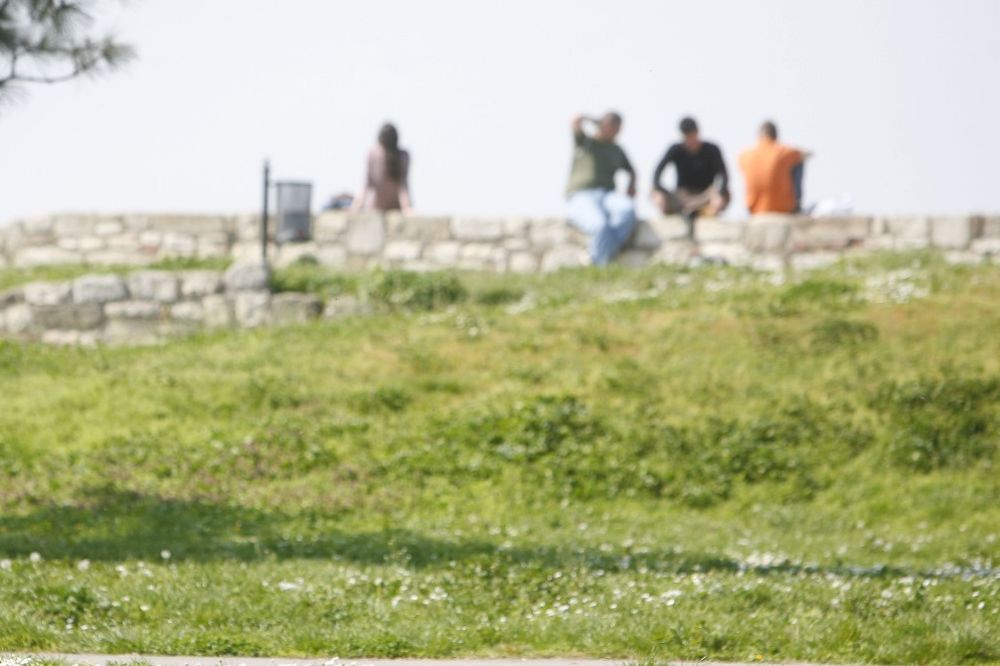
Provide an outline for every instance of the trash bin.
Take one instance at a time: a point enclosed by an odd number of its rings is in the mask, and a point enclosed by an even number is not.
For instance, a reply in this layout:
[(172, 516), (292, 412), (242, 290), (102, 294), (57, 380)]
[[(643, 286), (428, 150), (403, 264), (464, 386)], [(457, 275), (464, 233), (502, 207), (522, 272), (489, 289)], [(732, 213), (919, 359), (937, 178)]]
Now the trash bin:
[(275, 183), (276, 199), (276, 210), (277, 226), (275, 232), (275, 238), (278, 243), (295, 242), (303, 242), (311, 239), (311, 206), (312, 184), (305, 182), (297, 182), (286, 181)]

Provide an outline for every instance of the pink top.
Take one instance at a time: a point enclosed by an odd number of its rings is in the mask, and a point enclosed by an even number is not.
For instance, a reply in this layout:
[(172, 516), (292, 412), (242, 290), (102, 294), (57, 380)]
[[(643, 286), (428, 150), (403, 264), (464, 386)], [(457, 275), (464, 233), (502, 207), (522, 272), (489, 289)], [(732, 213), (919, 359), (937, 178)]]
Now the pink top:
[(392, 179), (389, 175), (385, 150), (380, 146), (376, 146), (369, 153), (367, 164), (366, 186), (374, 195), (370, 197), (366, 194), (366, 199), (363, 203), (364, 207), (381, 211), (390, 210), (397, 210), (401, 209), (400, 195), (401, 191), (408, 186), (409, 154), (404, 150), (400, 150), (401, 166), (401, 178), (397, 181)]

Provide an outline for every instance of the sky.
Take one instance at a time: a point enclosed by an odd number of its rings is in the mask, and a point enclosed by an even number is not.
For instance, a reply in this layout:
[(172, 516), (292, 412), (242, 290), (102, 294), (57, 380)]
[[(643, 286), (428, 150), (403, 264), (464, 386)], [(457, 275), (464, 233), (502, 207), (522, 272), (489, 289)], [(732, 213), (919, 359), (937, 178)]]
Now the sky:
[(687, 113), (699, 119), (703, 137), (721, 145), (734, 180), (732, 217), (743, 213), (738, 153), (753, 144), (760, 121), (773, 118), (786, 142), (815, 151), (806, 175), (806, 201), (851, 195), (856, 211), (874, 214), (1000, 212), (1000, 0), (356, 0), (135, 0), (106, 3), (102, 22), (138, 49), (138, 58), (125, 69), (100, 78), (29, 89), (23, 99), (0, 109), (0, 221), (58, 212), (254, 212), (260, 206), (260, 169), (267, 156), (278, 179), (305, 179), (314, 183), (314, 205), (360, 184), (365, 156), (382, 121), (393, 120), (412, 155), (411, 188), (418, 213), (553, 215), (561, 212), (571, 155), (570, 116), (618, 109), (626, 119), (620, 141), (636, 165), (645, 212), (653, 168), (666, 147), (677, 139), (677, 121)]

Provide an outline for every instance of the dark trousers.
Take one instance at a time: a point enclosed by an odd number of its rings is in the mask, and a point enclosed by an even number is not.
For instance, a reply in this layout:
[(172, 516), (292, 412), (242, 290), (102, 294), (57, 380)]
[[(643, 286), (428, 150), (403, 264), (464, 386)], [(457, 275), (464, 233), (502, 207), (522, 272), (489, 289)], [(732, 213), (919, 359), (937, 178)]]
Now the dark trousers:
[(795, 213), (801, 212), (802, 208), (804, 169), (804, 162), (792, 167), (791, 174), (795, 196)]

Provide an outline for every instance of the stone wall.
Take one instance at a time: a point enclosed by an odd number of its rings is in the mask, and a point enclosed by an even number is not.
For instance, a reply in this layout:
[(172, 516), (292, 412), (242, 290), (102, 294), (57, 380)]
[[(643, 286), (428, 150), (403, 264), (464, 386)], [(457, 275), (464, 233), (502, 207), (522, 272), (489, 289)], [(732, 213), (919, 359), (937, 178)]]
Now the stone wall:
[[(1000, 255), (1000, 216), (800, 218), (781, 216), (742, 221), (703, 220), (698, 222), (697, 245), (683, 240), (685, 228), (681, 219), (668, 217), (641, 223), (619, 261), (633, 266), (654, 262), (681, 263), (703, 258), (766, 269), (811, 267), (834, 261), (845, 253), (877, 249), (940, 248), (955, 260), (972, 261)], [(331, 212), (315, 217), (312, 242), (270, 246), (269, 255), (279, 267), (306, 256), (335, 269), (358, 270), (383, 267), (428, 270), (451, 268), (522, 273), (553, 270), (588, 263), (587, 239), (560, 218), (491, 217), (411, 217)], [(259, 218), (253, 215), (58, 215), (16, 222), (0, 229), (0, 266), (27, 267), (52, 264), (143, 265), (167, 259), (256, 259), (260, 253)]]
[[(304, 322), (323, 314), (324, 305), (318, 298), (305, 294), (271, 294), (268, 269), (258, 262), (235, 264), (225, 272), (204, 270), (178, 271), (140, 270), (127, 275), (93, 274), (58, 283), (32, 283), (0, 293), (0, 334), (10, 338), (39, 340), (54, 344), (150, 344), (171, 336), (208, 329), (241, 328)], [(344, 304), (333, 302), (327, 309), (330, 316), (342, 313)]]
[[(29, 284), (0, 293), (0, 335), (59, 344), (143, 344), (203, 329), (242, 328), (307, 321), (322, 316), (334, 317), (358, 312), (362, 306), (345, 296), (325, 303), (310, 294), (270, 293), (268, 268), (260, 263), (259, 220), (253, 216), (122, 216), (61, 216), (22, 222), (0, 229), (0, 264), (24, 267), (52, 264), (139, 265), (170, 258), (234, 260), (228, 271), (195, 270), (175, 271), (140, 269), (124, 275), (97, 272), (66, 282)], [(626, 264), (718, 262), (767, 270), (808, 269), (831, 263), (848, 254), (877, 250), (938, 249), (950, 260), (964, 262), (1000, 261), (1000, 217), (758, 218), (748, 222), (701, 220), (697, 226), (697, 243), (686, 240), (683, 220), (668, 217), (642, 223), (618, 261)], [(560, 219), (412, 217), (325, 213), (315, 218), (312, 242), (270, 246), (269, 255), (280, 266), (307, 258), (339, 270), (366, 270), (378, 267), (417, 270), (457, 269), (527, 273), (588, 264), (588, 239)]]

